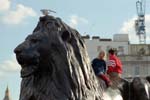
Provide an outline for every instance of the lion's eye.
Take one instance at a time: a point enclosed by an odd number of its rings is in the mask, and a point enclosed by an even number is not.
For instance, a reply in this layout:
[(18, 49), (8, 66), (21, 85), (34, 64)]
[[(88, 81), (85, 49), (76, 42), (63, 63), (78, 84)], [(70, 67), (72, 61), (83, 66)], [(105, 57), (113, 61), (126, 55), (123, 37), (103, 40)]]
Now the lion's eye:
[(36, 39), (31, 39), (32, 44), (33, 43), (36, 43), (40, 40)]

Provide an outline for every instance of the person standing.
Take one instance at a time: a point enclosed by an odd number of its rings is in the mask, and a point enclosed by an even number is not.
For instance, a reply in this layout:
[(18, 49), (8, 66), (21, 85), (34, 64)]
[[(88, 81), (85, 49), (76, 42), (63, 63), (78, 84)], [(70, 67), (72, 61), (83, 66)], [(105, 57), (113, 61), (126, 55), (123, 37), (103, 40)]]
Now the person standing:
[(122, 73), (123, 72), (122, 69), (122, 64), (120, 60), (116, 55), (116, 50), (112, 48), (107, 52), (109, 53), (108, 68), (107, 73), (109, 76), (110, 80), (111, 80), (113, 85), (116, 86), (118, 86), (119, 82), (120, 82)]
[(100, 51), (100, 52), (97, 58), (95, 58), (92, 62), (92, 66), (96, 76), (104, 81), (107, 87), (111, 85), (111, 83), (109, 79), (106, 75), (106, 62), (104, 60), (105, 52), (104, 51)]

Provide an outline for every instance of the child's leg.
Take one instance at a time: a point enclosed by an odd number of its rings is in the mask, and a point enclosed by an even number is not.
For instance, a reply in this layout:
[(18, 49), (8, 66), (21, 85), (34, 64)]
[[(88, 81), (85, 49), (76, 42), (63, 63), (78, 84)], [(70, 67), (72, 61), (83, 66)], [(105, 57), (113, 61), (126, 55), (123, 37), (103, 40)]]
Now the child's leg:
[(100, 75), (99, 75), (101, 79), (105, 81), (106, 85), (109, 86), (111, 81), (110, 80), (106, 75), (102, 74)]

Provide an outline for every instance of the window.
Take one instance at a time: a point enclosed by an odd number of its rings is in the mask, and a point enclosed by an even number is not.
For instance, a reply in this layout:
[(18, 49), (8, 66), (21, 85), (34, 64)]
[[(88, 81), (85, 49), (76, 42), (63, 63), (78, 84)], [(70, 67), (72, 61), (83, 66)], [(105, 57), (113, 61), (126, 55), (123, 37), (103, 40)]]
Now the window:
[(135, 76), (138, 76), (140, 73), (139, 66), (136, 66), (135, 69)]
[(124, 46), (119, 46), (118, 49), (118, 55), (124, 55)]
[(100, 52), (102, 48), (100, 47), (102, 46), (98, 46), (97, 48), (97, 52)]
[(107, 46), (107, 50), (108, 52), (110, 48), (113, 48), (111, 46)]

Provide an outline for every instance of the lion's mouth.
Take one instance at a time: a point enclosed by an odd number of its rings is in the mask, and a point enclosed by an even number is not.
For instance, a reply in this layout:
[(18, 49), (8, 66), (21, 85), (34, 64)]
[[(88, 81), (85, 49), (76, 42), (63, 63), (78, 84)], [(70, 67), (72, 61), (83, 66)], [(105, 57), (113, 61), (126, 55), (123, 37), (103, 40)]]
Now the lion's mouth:
[(21, 77), (23, 78), (28, 77), (32, 75), (33, 75), (33, 74), (37, 69), (37, 65), (22, 65), (20, 66), (25, 66), (27, 67), (22, 67), (21, 72)]
[(26, 59), (25, 59), (21, 57), (17, 57), (17, 60), (19, 64), (20, 64), (22, 69), (21, 70), (21, 77), (23, 78), (28, 77), (34, 74), (34, 73), (38, 68), (39, 63), (39, 59), (38, 58), (34, 58), (30, 59), (32, 58), (28, 59), (30, 58)]

